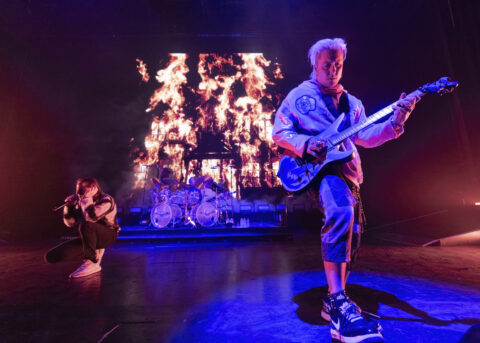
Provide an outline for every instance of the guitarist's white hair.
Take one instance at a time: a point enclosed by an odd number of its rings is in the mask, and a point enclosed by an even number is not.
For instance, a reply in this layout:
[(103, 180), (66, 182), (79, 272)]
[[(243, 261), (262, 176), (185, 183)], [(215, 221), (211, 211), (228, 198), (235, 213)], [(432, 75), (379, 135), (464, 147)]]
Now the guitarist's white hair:
[(308, 57), (313, 70), (311, 75), (314, 76), (314, 69), (318, 55), (321, 51), (326, 50), (337, 50), (342, 51), (343, 55), (343, 59), (345, 60), (347, 55), (347, 48), (345, 40), (341, 38), (335, 38), (331, 39), (327, 38), (318, 41), (312, 45), (308, 52)]

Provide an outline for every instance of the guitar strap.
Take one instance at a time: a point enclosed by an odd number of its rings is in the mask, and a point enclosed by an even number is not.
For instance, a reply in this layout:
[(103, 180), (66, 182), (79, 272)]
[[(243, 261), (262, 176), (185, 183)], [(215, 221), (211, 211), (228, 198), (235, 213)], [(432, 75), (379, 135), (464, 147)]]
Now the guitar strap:
[(342, 129), (348, 128), (351, 124), (350, 119), (350, 105), (348, 97), (348, 94), (344, 92), (341, 96), (339, 102), (337, 118), (339, 114), (344, 113), (345, 113), (345, 118), (346, 118), (344, 127)]
[(339, 128), (340, 131), (343, 130), (351, 125), (349, 111), (350, 113), (350, 106), (348, 98), (348, 95), (345, 91), (340, 97), (337, 109), (335, 106), (331, 95), (323, 94), (322, 92), (321, 96), (328, 110), (336, 120), (341, 113), (345, 113), (345, 118), (340, 127)]

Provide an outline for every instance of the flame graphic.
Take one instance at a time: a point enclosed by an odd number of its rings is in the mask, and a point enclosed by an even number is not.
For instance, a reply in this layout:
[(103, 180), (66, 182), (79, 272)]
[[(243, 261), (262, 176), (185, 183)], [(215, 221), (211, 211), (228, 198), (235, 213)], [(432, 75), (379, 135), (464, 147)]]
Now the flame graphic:
[[(145, 139), (145, 153), (135, 161), (136, 187), (142, 187), (146, 176), (146, 168), (141, 166), (149, 166), (159, 161), (159, 152), (171, 161), (169, 166), (174, 172), (177, 179), (182, 182), (194, 175), (210, 175), (216, 182), (225, 182), (228, 189), (239, 193), (243, 187), (271, 187), (280, 185), (276, 175), (279, 162), (272, 162), (273, 152), (273, 143), (271, 139), (273, 116), (279, 97), (275, 89), (275, 80), (283, 78), (279, 65), (267, 60), (262, 53), (239, 53), (221, 56), (216, 54), (199, 54), (197, 68), (200, 81), (196, 89), (187, 86), (187, 75), (189, 71), (186, 54), (169, 54), (170, 59), (166, 67), (157, 72), (156, 79), (161, 85), (151, 97), (147, 112), (154, 111), (162, 107), (162, 113), (153, 119), (150, 132)], [(204, 155), (200, 158), (192, 158), (199, 148), (205, 149), (202, 143), (208, 136), (216, 139), (215, 144), (207, 144), (206, 148), (213, 148), (214, 152), (210, 157)], [(185, 90), (195, 99), (186, 105)], [(186, 115), (186, 110), (194, 114)]]
[(137, 68), (138, 71), (142, 77), (142, 81), (146, 83), (147, 82), (150, 80), (150, 76), (148, 73), (146, 65), (142, 60), (138, 59), (136, 59), (137, 63), (138, 63)]

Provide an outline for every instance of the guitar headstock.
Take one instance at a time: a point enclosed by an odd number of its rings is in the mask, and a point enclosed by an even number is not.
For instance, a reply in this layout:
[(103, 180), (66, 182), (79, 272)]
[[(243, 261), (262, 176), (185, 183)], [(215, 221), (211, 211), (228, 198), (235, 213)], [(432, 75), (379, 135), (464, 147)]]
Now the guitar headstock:
[(453, 92), (458, 85), (459, 85), (458, 81), (455, 81), (449, 77), (442, 77), (437, 81), (432, 83), (428, 83), (420, 87), (419, 90), (424, 93), (435, 93), (441, 95)]

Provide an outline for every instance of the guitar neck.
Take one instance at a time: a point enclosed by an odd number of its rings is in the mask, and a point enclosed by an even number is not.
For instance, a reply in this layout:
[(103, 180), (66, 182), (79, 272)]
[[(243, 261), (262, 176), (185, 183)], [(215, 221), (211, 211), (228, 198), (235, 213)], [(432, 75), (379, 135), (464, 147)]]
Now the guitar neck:
[[(393, 106), (397, 104), (397, 101), (371, 115), (364, 121), (351, 126), (343, 131), (334, 136), (331, 140), (332, 145), (337, 145), (358, 132), (366, 128), (371, 125), (390, 114), (393, 110)], [(408, 95), (409, 96), (413, 96), (419, 100), (425, 93), (418, 89)]]

